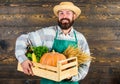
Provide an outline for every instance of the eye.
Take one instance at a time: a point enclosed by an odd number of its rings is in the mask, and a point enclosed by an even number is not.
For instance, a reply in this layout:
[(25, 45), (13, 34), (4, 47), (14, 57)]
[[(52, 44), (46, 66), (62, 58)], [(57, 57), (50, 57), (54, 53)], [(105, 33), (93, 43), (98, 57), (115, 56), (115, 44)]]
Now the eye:
[(70, 11), (69, 11), (65, 14), (69, 15), (74, 14)]
[(63, 15), (63, 12), (59, 12), (59, 15)]

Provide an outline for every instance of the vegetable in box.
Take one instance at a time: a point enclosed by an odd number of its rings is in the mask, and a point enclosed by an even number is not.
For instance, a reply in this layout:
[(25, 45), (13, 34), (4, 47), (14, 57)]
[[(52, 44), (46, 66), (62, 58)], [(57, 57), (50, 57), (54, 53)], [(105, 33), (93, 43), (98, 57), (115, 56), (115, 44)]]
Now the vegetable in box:
[[(39, 61), (43, 54), (48, 52), (50, 50), (45, 46), (28, 46), (27, 50), (26, 55), (28, 58), (30, 60), (35, 62), (39, 62)], [(35, 60), (36, 60), (37, 61), (35, 61)]]

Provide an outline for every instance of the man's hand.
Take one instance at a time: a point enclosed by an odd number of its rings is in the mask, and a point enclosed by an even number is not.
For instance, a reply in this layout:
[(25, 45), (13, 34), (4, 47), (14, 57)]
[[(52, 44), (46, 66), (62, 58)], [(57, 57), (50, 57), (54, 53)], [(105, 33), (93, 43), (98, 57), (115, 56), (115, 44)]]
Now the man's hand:
[(71, 77), (67, 77), (69, 78), (64, 79), (64, 81), (69, 81), (73, 78)]
[(34, 66), (33, 65), (31, 61), (29, 60), (27, 60), (22, 63), (21, 64), (22, 67), (25, 74), (30, 75), (34, 76), (32, 75), (34, 75), (32, 69), (30, 68)]

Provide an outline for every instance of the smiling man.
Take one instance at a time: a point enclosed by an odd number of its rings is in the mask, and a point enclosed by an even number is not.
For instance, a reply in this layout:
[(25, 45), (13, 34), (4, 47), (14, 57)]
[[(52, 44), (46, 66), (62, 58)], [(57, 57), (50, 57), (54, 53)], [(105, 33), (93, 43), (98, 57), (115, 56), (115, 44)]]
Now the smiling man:
[[(15, 51), (16, 57), (18, 60), (20, 62), (25, 74), (31, 75), (35, 75), (34, 74), (31, 69), (31, 68), (33, 65), (31, 61), (29, 60), (28, 59), (25, 54), (27, 51), (27, 46), (31, 44), (34, 46), (47, 46), (49, 49), (49, 51), (55, 50), (56, 52), (63, 53), (63, 52), (67, 47), (71, 45), (74, 46), (78, 45), (77, 46), (82, 49), (82, 51), (90, 55), (90, 52), (88, 44), (85, 38), (82, 33), (79, 32), (74, 29), (73, 26), (74, 22), (80, 14), (81, 12), (81, 10), (71, 2), (61, 2), (60, 4), (55, 6), (53, 9), (54, 14), (58, 17), (58, 23), (57, 25), (44, 28), (37, 30), (34, 32), (30, 32), (30, 33), (19, 36), (16, 41), (16, 46)], [(59, 82), (57, 82), (43, 78), (41, 78), (40, 84), (74, 84), (78, 84), (80, 80), (84, 79), (88, 72), (90, 64), (90, 61), (88, 61), (84, 63), (80, 65), (79, 65), (78, 69), (78, 73), (77, 75), (66, 79)], [(30, 42), (32, 43), (29, 43)]]

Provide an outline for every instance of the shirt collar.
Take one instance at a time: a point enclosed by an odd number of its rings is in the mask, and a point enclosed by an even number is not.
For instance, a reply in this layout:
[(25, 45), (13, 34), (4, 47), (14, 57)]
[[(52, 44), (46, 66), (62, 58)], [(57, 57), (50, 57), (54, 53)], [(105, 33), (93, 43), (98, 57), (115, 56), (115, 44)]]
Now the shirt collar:
[[(74, 36), (73, 30), (74, 32), (73, 25), (69, 33), (67, 34), (70, 36)], [(60, 27), (58, 26), (57, 25), (58, 31), (59, 36), (60, 34), (64, 34), (63, 33)]]

